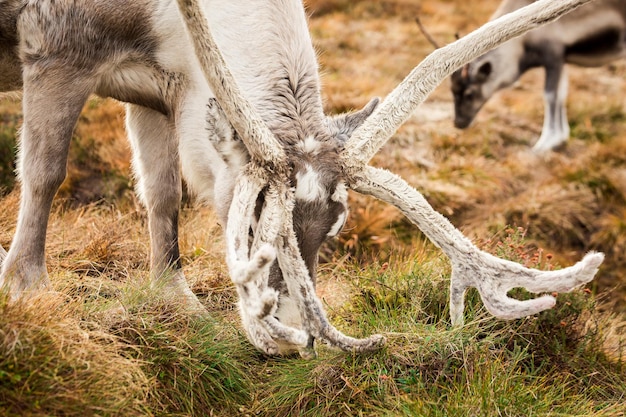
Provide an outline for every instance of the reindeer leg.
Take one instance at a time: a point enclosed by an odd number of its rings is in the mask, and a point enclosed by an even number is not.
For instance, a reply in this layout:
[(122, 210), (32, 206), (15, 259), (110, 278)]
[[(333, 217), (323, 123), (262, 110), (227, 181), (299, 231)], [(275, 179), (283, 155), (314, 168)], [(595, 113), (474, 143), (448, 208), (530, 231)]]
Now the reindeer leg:
[(137, 190), (140, 198), (147, 209), (151, 246), (151, 282), (153, 287), (160, 287), (170, 295), (182, 298), (188, 311), (202, 315), (207, 312), (189, 287), (182, 272), (178, 241), (178, 220), (182, 191), (179, 164), (177, 137), (171, 119), (158, 112), (141, 106), (129, 105), (127, 109), (127, 129), (133, 149), (133, 166), (138, 178)]
[(13, 299), (24, 293), (44, 288), (49, 285), (44, 256), (47, 225), (53, 198), (66, 175), (66, 164), (70, 140), (76, 121), (91, 90), (91, 86), (87, 77), (80, 73), (68, 74), (67, 69), (49, 60), (44, 68), (39, 68), (37, 64), (26, 65), (23, 72), (24, 84), (23, 106), (24, 120), (21, 135), (18, 164), (18, 176), (21, 182), (21, 197), (19, 213), (15, 236), (8, 253), (4, 259), (0, 276), (0, 287), (6, 288)]
[(480, 250), (475, 246), (443, 216), (432, 208), (421, 194), (411, 187), (399, 177), (385, 170), (367, 167), (362, 177), (354, 178), (353, 187), (356, 191), (374, 196), (397, 207), (415, 224), (424, 232), (427, 237), (450, 257), (453, 269), (450, 283), (451, 318), (454, 325), (462, 325), (463, 295), (466, 288), (472, 286), (477, 288), (487, 309), (498, 318), (513, 319), (536, 313), (554, 306), (554, 297), (544, 296), (531, 300), (521, 301), (512, 299), (506, 294), (511, 288), (523, 287), (532, 292), (567, 292), (589, 281), (593, 278), (604, 258), (601, 253), (589, 253), (576, 265), (556, 271), (543, 271), (530, 269), (516, 263), (498, 258)]
[(561, 124), (561, 129), (563, 141), (568, 141), (570, 134), (570, 128), (567, 115), (567, 110), (566, 106), (568, 91), (568, 78), (567, 69), (565, 64), (562, 69), (561, 77), (560, 77), (557, 91), (558, 97), (557, 102), (558, 100), (559, 111), (558, 115), (560, 124)]
[(569, 138), (569, 126), (567, 118), (565, 105), (568, 87), (568, 79), (562, 58), (558, 54), (554, 53), (555, 56), (550, 60), (551, 64), (546, 67), (546, 75), (544, 91), (545, 112), (543, 128), (540, 138), (534, 146), (533, 151), (537, 153), (542, 153), (556, 148), (566, 142)]

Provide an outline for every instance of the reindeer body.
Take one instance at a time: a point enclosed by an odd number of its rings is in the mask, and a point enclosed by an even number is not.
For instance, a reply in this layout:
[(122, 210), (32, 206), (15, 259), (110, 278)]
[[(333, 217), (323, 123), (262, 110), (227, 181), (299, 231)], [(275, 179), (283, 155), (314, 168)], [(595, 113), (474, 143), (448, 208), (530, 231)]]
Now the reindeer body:
[[(531, 31), (520, 37), (507, 42), (478, 58), (452, 75), (452, 89), (455, 101), (455, 127), (467, 128), (485, 102), (497, 91), (513, 84), (523, 73), (532, 68), (541, 67), (546, 70), (544, 93), (545, 109), (543, 129), (540, 137), (532, 149), (539, 153), (554, 149), (566, 142), (569, 137), (569, 128), (565, 105), (568, 87), (565, 64), (589, 67), (601, 66), (626, 55), (626, 2), (619, 0), (597, 0), (579, 8), (552, 23)], [(493, 19), (532, 3), (530, 0), (505, 0), (494, 14)]]
[[(181, 192), (180, 170), (193, 191), (203, 200), (213, 202), (225, 226), (235, 180), (249, 159), (247, 151), (224, 116), (202, 74), (185, 30), (175, 1), (52, 1), (7, 0), (0, 2), (0, 85), (4, 92), (24, 87), (24, 126), (20, 146), (18, 169), (23, 193), (16, 237), (2, 265), (0, 284), (7, 286), (13, 296), (48, 284), (44, 260), (45, 231), (51, 199), (64, 178), (68, 144), (74, 124), (87, 97), (93, 93), (127, 102), (127, 129), (133, 151), (133, 167), (138, 180), (137, 190), (148, 211), (152, 253), (151, 266), (153, 280), (185, 296), (198, 311), (203, 309), (186, 284), (179, 260), (177, 221)], [(323, 114), (316, 61), (301, 2), (289, 0), (235, 2), (219, 0), (203, 1), (210, 24), (230, 69), (247, 98), (282, 143), (291, 149), (296, 168), (291, 179), (299, 194), (296, 222), (302, 253), (314, 281), (318, 249), (332, 231), (337, 234), (345, 219), (348, 194), (332, 199), (340, 179), (338, 167), (332, 168), (332, 156), (345, 138), (338, 137), (353, 118), (347, 117), (335, 124)], [(276, 315), (284, 322), (301, 327), (299, 313), (283, 308), (291, 304), (278, 266), (272, 267), (271, 283), (283, 296)]]
[[(205, 311), (186, 283), (181, 267), (178, 245), (178, 215), (181, 196), (181, 172), (200, 199), (213, 201), (225, 227), (227, 264), (240, 298), (240, 313), (246, 333), (255, 346), (269, 355), (298, 350), (308, 357), (314, 337), (346, 351), (361, 352), (378, 348), (384, 339), (378, 335), (356, 340), (342, 334), (329, 323), (314, 289), (318, 250), (323, 241), (339, 232), (346, 217), (348, 187), (395, 204), (452, 258), (451, 309), (454, 324), (462, 322), (463, 294), (468, 286), (477, 286), (489, 310), (506, 319), (531, 314), (555, 305), (551, 296), (521, 302), (507, 297), (508, 289), (521, 285), (538, 292), (567, 291), (593, 278), (603, 255), (591, 254), (572, 267), (557, 271), (534, 271), (481, 252), (407, 184), (391, 174), (365, 165), (426, 94), (455, 68), (532, 25), (534, 14), (542, 14), (544, 22), (588, 0), (570, 0), (520, 12), (521, 20), (504, 19), (490, 35), (472, 51), (462, 45), (451, 53), (453, 66), (430, 63), (425, 73), (415, 72), (382, 104), (386, 111), (376, 110), (377, 99), (359, 112), (329, 118), (323, 114), (316, 60), (301, 2), (297, 0), (176, 0), (0, 0), (0, 85), (2, 92), (23, 89), (23, 121), (17, 166), (22, 192), (16, 232), (8, 254), (0, 246), (0, 285), (13, 299), (49, 286), (44, 257), (47, 222), (54, 195), (64, 178), (70, 137), (81, 110), (90, 93), (127, 102), (127, 124), (139, 197), (147, 208), (151, 247), (151, 280), (186, 303), (192, 311)], [(373, 140), (362, 144), (364, 132), (374, 131)], [(425, 89), (414, 80), (430, 79)]]

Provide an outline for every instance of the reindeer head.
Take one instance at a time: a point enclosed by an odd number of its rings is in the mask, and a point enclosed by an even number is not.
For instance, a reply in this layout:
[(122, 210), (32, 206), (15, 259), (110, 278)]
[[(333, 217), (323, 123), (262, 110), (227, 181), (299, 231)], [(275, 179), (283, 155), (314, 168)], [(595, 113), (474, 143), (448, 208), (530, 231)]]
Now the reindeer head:
[(451, 75), (451, 89), (453, 94), (455, 114), (454, 125), (458, 128), (465, 128), (469, 126), (478, 112), (491, 96), (499, 90), (511, 85), (518, 79), (521, 74), (519, 59), (524, 54), (522, 41), (513, 40), (503, 44), (465, 65)]
[(310, 277), (315, 281), (319, 247), (328, 239), (336, 236), (342, 229), (348, 214), (348, 197), (347, 186), (339, 156), (346, 142), (352, 134), (371, 114), (379, 103), (379, 99), (373, 99), (362, 110), (352, 113), (326, 118), (321, 135), (308, 137), (297, 145), (286, 148), (287, 158), (291, 166), (290, 185), (294, 189), (295, 203), (293, 211), (294, 227), (300, 250), (309, 271)]
[(462, 67), (451, 75), (451, 88), (454, 99), (454, 110), (455, 114), (454, 123), (455, 127), (463, 129), (468, 127), (484, 104), (491, 95), (486, 87), (490, 85), (489, 81), (492, 74), (492, 64), (487, 60), (484, 62), (475, 61)]
[[(302, 117), (289, 117), (287, 122), (275, 123), (280, 126), (276, 138), (284, 152), (287, 164), (286, 171), (285, 193), (291, 193), (292, 227), (295, 234), (298, 249), (306, 268), (308, 282), (315, 284), (319, 250), (322, 244), (340, 232), (348, 215), (348, 191), (340, 156), (346, 142), (352, 134), (371, 114), (379, 103), (379, 99), (374, 99), (360, 111), (332, 117), (325, 117), (313, 123), (300, 123), (315, 118), (316, 108), (308, 109)], [(213, 145), (231, 168), (229, 172), (237, 172), (250, 158), (246, 147), (215, 99), (211, 99), (207, 108), (207, 123)], [(277, 304), (273, 315), (282, 326), (302, 328), (302, 320), (296, 300), (291, 296), (280, 263), (276, 261), (270, 263), (266, 294), (274, 292), (277, 296)], [(251, 238), (262, 232), (259, 228), (267, 201), (267, 186), (257, 195), (250, 232)], [(220, 203), (217, 208), (225, 225), (239, 220), (241, 213), (234, 218), (228, 213), (219, 212), (223, 198), (217, 198)], [(278, 342), (279, 353), (292, 352), (298, 346)], [(248, 335), (255, 345), (264, 345), (257, 332), (248, 331)], [(243, 300), (247, 298), (243, 293), (241, 312), (250, 310)], [(250, 238), (247, 245), (253, 245), (254, 239)]]
[[(494, 74), (492, 61), (501, 62), (502, 60), (497, 57), (498, 54), (491, 51), (471, 62), (466, 64), (451, 74), (451, 88), (454, 100), (454, 108), (455, 116), (454, 123), (455, 127), (463, 129), (469, 126), (478, 112), (491, 95), (495, 92), (497, 79)], [(417, 25), (422, 33), (435, 50), (441, 47), (426, 29), (422, 23), (420, 18), (416, 16), (415, 20)], [(458, 40), (461, 36), (457, 32), (454, 37)]]
[[(374, 99), (362, 110), (354, 113), (328, 118), (316, 136), (310, 136), (293, 146), (284, 146), (287, 160), (290, 167), (288, 187), (293, 191), (292, 223), (299, 251), (306, 268), (307, 280), (315, 286), (319, 248), (328, 240), (334, 237), (341, 231), (348, 215), (348, 189), (339, 156), (346, 141), (373, 111), (378, 103), (379, 99)], [(296, 328), (303, 328), (302, 319), (296, 297), (290, 296), (290, 292), (279, 262), (273, 262), (269, 270), (268, 286), (279, 293), (278, 304), (274, 315), (281, 324)], [(278, 343), (281, 353), (286, 353), (299, 348), (288, 343)], [(264, 196), (263, 192), (257, 201), (255, 216), (260, 218)], [(311, 349), (312, 337), (308, 337), (309, 353)], [(306, 288), (309, 293), (311, 288)]]
[[(306, 264), (311, 278), (315, 282), (318, 252), (322, 244), (340, 232), (347, 218), (348, 212), (348, 191), (339, 156), (346, 142), (352, 134), (371, 114), (379, 103), (379, 98), (374, 98), (362, 110), (337, 116), (327, 117), (311, 131), (293, 135), (287, 140), (280, 140), (289, 164), (289, 187), (294, 190), (294, 228), (301, 253)], [(249, 154), (241, 138), (230, 123), (215, 98), (209, 100), (207, 107), (207, 126), (212, 144), (230, 168), (229, 173), (236, 172), (249, 161)], [(256, 204), (252, 235), (258, 222), (264, 202), (264, 197), (262, 192)], [(230, 199), (217, 198), (218, 212), (224, 224), (228, 222), (228, 213), (218, 210), (225, 204), (230, 206)], [(275, 272), (270, 274), (270, 282), (274, 283), (282, 280), (279, 268), (272, 268)], [(223, 187), (218, 187), (216, 193), (223, 192)], [(294, 142), (294, 136), (304, 137)]]
[[(462, 324), (463, 296), (467, 287), (477, 287), (486, 308), (495, 315), (507, 319), (529, 315), (553, 306), (555, 299), (547, 295), (524, 301), (512, 299), (506, 293), (513, 287), (524, 287), (533, 292), (567, 291), (592, 279), (603, 259), (602, 254), (592, 253), (572, 267), (557, 271), (537, 271), (495, 257), (479, 250), (440, 214), (434, 211), (421, 194), (390, 172), (369, 166), (368, 162), (395, 131), (438, 84), (454, 70), (502, 42), (541, 24), (545, 24), (589, 0), (540, 1), (494, 21), (468, 36), (431, 54), (372, 112), (366, 111), (355, 118), (364, 122), (343, 124), (331, 119), (326, 125), (345, 141), (342, 148), (331, 140), (310, 139), (294, 146), (286, 146), (275, 137), (240, 93), (211, 36), (201, 9), (195, 0), (179, 0), (178, 4), (184, 17), (205, 75), (230, 121), (240, 135), (251, 158), (236, 182), (226, 228), (227, 261), (231, 277), (238, 290), (243, 325), (255, 346), (269, 354), (276, 354), (295, 347), (306, 355), (314, 337), (346, 351), (361, 352), (378, 348), (384, 340), (379, 334), (358, 340), (344, 335), (328, 322), (322, 305), (315, 293), (313, 278), (317, 249), (325, 237), (339, 229), (346, 207), (346, 188), (377, 197), (396, 206), (451, 258), (450, 308), (453, 324)], [(287, 290), (282, 294), (270, 285), (271, 268), (275, 260), (280, 271), (281, 284)], [(281, 319), (279, 309), (289, 303), (301, 320), (293, 324)]]

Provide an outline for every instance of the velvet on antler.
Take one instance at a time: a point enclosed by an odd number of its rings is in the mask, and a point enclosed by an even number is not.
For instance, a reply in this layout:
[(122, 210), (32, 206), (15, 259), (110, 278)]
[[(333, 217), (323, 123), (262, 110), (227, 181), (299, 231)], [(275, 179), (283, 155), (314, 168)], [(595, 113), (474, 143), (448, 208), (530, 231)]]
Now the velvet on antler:
[[(262, 341), (260, 348), (268, 353), (278, 353), (280, 342), (295, 345), (306, 356), (308, 339), (313, 336), (343, 350), (361, 352), (377, 349), (384, 340), (379, 334), (363, 339), (355, 339), (341, 333), (330, 324), (311, 281), (301, 254), (293, 227), (294, 192), (289, 185), (290, 164), (283, 148), (243, 96), (229, 72), (213, 39), (202, 11), (196, 0), (177, 0), (182, 12), (206, 77), (226, 115), (242, 138), (251, 156), (251, 161), (238, 179), (229, 213), (226, 233), (228, 266), (240, 298), (241, 315), (247, 332)], [(452, 323), (462, 324), (464, 291), (471, 286), (477, 287), (487, 309), (497, 317), (509, 319), (535, 313), (553, 306), (555, 301), (551, 296), (543, 296), (533, 300), (520, 301), (509, 298), (506, 291), (514, 287), (524, 287), (533, 292), (567, 291), (592, 279), (603, 259), (603, 254), (591, 253), (574, 266), (558, 271), (531, 270), (515, 263), (499, 259), (478, 249), (444, 217), (433, 209), (421, 194), (399, 177), (387, 171), (367, 166), (370, 160), (417, 107), (441, 81), (459, 67), (497, 45), (540, 25), (547, 23), (590, 0), (538, 1), (529, 6), (491, 22), (466, 37), (435, 51), (413, 70), (348, 140), (340, 156), (343, 173), (348, 186), (358, 192), (374, 196), (397, 207), (450, 257), (453, 268), (450, 293)], [(277, 260), (290, 296), (295, 298), (300, 314), (302, 330), (280, 323), (274, 316), (278, 301), (278, 293), (268, 286), (269, 268)], [(258, 224), (251, 226), (260, 193), (264, 200)]]
[(539, 1), (489, 23), (451, 44), (436, 50), (411, 72), (406, 78), (383, 102), (374, 113), (349, 139), (342, 157), (348, 173), (348, 182), (353, 189), (364, 194), (369, 194), (396, 206), (438, 246), (450, 257), (453, 268), (450, 290), (450, 303), (451, 319), (454, 324), (461, 324), (463, 320), (463, 296), (467, 287), (477, 287), (487, 309), (496, 317), (507, 319), (522, 317), (553, 307), (555, 302), (553, 296), (544, 296), (531, 300), (519, 301), (506, 296), (509, 289), (522, 286), (532, 292), (558, 291), (563, 293), (592, 280), (605, 256), (599, 253), (590, 253), (574, 266), (558, 271), (542, 271), (532, 270), (515, 263), (499, 259), (478, 249), (444, 217), (433, 209), (418, 191), (412, 188), (402, 179), (386, 171), (366, 166), (369, 161), (408, 117), (446, 77), (458, 68), (492, 48), (531, 29), (550, 22), (570, 10), (588, 2), (587, 0), (568, 1)]

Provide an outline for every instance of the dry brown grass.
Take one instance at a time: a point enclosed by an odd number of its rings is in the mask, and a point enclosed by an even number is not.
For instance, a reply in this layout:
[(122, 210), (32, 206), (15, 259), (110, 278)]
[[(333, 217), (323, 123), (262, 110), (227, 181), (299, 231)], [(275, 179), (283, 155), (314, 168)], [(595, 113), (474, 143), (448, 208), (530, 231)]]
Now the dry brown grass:
[[(2, 312), (0, 318), (2, 333), (0, 340), (0, 377), (2, 388), (0, 415), (54, 415), (77, 416), (104, 414), (113, 414), (123, 409), (128, 416), (144, 416), (145, 409), (142, 404), (148, 395), (149, 380), (141, 370), (141, 361), (118, 354), (124, 348), (118, 339), (102, 328), (101, 324), (81, 317), (80, 306), (68, 302), (65, 296), (57, 293), (41, 294), (37, 299), (5, 305), (5, 299), (0, 301)], [(14, 389), (8, 390), (11, 385)]]

